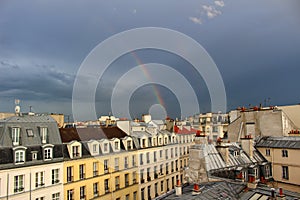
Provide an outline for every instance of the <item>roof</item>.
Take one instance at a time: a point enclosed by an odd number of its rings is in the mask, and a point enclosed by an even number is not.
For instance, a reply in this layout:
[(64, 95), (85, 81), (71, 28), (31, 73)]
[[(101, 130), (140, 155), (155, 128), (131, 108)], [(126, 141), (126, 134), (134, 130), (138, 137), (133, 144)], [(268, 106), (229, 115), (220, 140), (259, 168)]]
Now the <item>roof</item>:
[(109, 127), (95, 127), (75, 128), (66, 128), (60, 129), (61, 138), (64, 143), (67, 143), (73, 140), (81, 141), (98, 140), (105, 139), (120, 138), (118, 139), (123, 138), (127, 136), (127, 134), (116, 126), (113, 126)]
[(231, 200), (239, 199), (239, 195), (243, 190), (246, 187), (245, 184), (238, 183), (234, 183), (223, 181), (219, 182), (210, 182), (203, 184), (199, 185), (200, 190), (201, 188), (201, 193), (197, 195), (192, 195), (193, 189), (193, 185), (189, 185), (185, 187), (183, 187), (181, 196), (176, 196), (175, 192), (174, 192), (168, 196), (161, 198), (162, 199), (171, 200), (175, 199), (177, 200), (184, 199), (199, 200), (204, 199), (202, 200), (213, 199), (233, 199)]
[(291, 136), (287, 137), (263, 137), (259, 139), (258, 140), (256, 143), (256, 147), (260, 147), (275, 148), (279, 148), (296, 149), (300, 149), (300, 137), (296, 136), (295, 137)]

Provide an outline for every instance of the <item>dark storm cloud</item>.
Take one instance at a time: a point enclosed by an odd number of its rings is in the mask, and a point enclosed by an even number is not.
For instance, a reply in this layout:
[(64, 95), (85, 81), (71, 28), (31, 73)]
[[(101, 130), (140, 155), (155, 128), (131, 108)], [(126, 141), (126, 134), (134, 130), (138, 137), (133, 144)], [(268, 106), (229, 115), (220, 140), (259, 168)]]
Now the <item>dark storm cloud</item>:
[(11, 64), (6, 61), (0, 61), (0, 68), (2, 73), (0, 75), (1, 82), (6, 84), (0, 84), (0, 95), (3, 97), (14, 96), (20, 98), (29, 100), (40, 99), (45, 99), (55, 101), (66, 100), (71, 101), (71, 93), (73, 85), (74, 76), (61, 71), (57, 67), (53, 66), (40, 65), (28, 66), (22, 66), (18, 64)]

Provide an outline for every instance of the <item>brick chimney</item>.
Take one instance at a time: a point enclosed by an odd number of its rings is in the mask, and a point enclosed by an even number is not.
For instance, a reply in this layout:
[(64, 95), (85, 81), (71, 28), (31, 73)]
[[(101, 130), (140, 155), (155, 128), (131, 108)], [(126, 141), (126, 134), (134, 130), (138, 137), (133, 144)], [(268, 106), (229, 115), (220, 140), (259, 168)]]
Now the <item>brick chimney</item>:
[(194, 184), (194, 186), (193, 190), (192, 195), (197, 195), (201, 193), (201, 191), (198, 184)]
[(284, 193), (283, 194), (283, 189), (281, 188), (279, 188), (279, 194), (276, 199), (279, 200), (285, 200), (286, 199)]
[(226, 165), (230, 164), (229, 163), (229, 147), (224, 145), (220, 145), (216, 146), (217, 151), (220, 153), (223, 158)]

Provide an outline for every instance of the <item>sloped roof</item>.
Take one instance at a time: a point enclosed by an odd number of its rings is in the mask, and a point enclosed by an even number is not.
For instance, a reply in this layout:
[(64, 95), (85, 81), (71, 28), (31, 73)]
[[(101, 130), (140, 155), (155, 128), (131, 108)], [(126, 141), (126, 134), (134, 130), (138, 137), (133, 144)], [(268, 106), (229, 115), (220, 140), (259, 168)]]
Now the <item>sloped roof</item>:
[(300, 137), (296, 136), (294, 137), (291, 136), (287, 137), (263, 137), (258, 140), (256, 144), (256, 147), (260, 147), (277, 148), (281, 148), (300, 149)]
[(73, 140), (82, 141), (96, 140), (107, 139), (118, 138), (120, 139), (125, 137), (128, 135), (123, 131), (116, 126), (113, 126), (109, 127), (97, 127), (77, 128), (68, 128), (60, 129), (61, 137), (64, 143), (69, 142)]

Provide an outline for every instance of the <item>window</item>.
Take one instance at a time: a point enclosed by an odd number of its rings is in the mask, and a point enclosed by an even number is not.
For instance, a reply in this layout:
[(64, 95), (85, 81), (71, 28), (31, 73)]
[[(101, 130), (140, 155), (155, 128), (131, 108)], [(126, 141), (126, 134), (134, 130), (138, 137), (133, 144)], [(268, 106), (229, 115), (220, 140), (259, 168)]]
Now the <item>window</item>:
[(115, 158), (115, 170), (118, 171), (119, 169), (119, 158)]
[(147, 188), (148, 194), (148, 199), (152, 199), (151, 196), (151, 186), (150, 184)]
[(24, 163), (25, 161), (25, 151), (23, 150), (18, 150), (16, 151), (15, 152), (15, 163)]
[(108, 173), (108, 160), (106, 160), (108, 159), (104, 160), (104, 173)]
[(144, 189), (146, 188), (142, 188), (141, 191), (141, 199), (144, 200), (145, 200), (144, 193)]
[(161, 164), (160, 167), (160, 175), (163, 175), (163, 164)]
[(179, 148), (175, 147), (175, 154), (176, 158), (178, 155), (178, 149)]
[(31, 152), (32, 156), (32, 160), (37, 160), (37, 152)]
[(128, 193), (125, 197), (125, 200), (129, 200), (130, 199), (130, 195)]
[(97, 176), (98, 174), (98, 162), (93, 162), (93, 176)]
[(270, 149), (266, 149), (266, 153), (265, 154), (266, 156), (270, 156)]
[(128, 187), (129, 185), (129, 174), (125, 174), (125, 187)]
[(119, 190), (120, 188), (120, 179), (118, 175), (116, 178), (115, 176), (115, 190)]
[(34, 200), (44, 200), (44, 197), (39, 197)]
[(98, 152), (98, 148), (97, 150), (98, 145), (97, 144), (93, 144), (93, 153), (97, 153)]
[(131, 140), (128, 140), (127, 143), (127, 148), (128, 150), (132, 149)]
[(140, 183), (144, 183), (145, 182), (144, 177), (144, 170), (142, 168), (140, 171)]
[(169, 172), (168, 162), (167, 164), (166, 162), (166, 174), (170, 173)]
[(282, 150), (282, 157), (288, 157), (288, 150)]
[(171, 150), (171, 158), (175, 157), (174, 156), (173, 153), (173, 148), (171, 148), (170, 152)]
[(289, 177), (289, 173), (288, 166), (282, 166), (282, 177), (283, 179), (287, 179), (288, 181)]
[(147, 163), (150, 163), (150, 153), (149, 152), (147, 153), (146, 154)]
[(59, 200), (60, 198), (60, 193), (56, 193), (52, 194), (52, 200)]
[(119, 142), (117, 140), (115, 143), (115, 150), (119, 150)]
[(108, 152), (108, 143), (104, 143), (104, 152)]
[(80, 156), (79, 147), (80, 146), (73, 146), (72, 149), (72, 155), (75, 159), (75, 157), (79, 157)]
[(133, 167), (136, 166), (136, 156), (134, 154), (132, 157), (132, 165)]
[(134, 184), (136, 183), (136, 173), (135, 170), (132, 174), (133, 185)]
[(165, 152), (165, 158), (168, 159), (168, 149), (166, 149)]
[(33, 131), (32, 129), (26, 129), (27, 135), (29, 137), (33, 137), (34, 136)]
[(164, 190), (164, 181), (161, 181), (161, 192), (165, 191)]
[(147, 168), (147, 181), (151, 181), (150, 170), (152, 168)]
[(137, 200), (137, 193), (136, 190), (133, 194), (133, 200)]
[(67, 167), (67, 182), (72, 182), (73, 180), (73, 167), (71, 166), (69, 167)]
[(72, 188), (71, 190), (67, 190), (67, 200), (74, 200), (74, 191)]
[(105, 193), (108, 193), (109, 191), (109, 179), (105, 179), (104, 184), (105, 189)]
[(12, 128), (12, 142), (14, 146), (17, 145), (21, 144), (20, 143), (20, 128)]
[(128, 157), (125, 157), (124, 160), (124, 168), (127, 169), (128, 167)]
[(143, 154), (140, 154), (140, 165), (143, 165)]
[(45, 148), (44, 151), (44, 158), (45, 160), (52, 159), (52, 148)]
[(39, 172), (35, 173), (35, 186), (36, 188), (44, 186), (44, 172)]
[(80, 189), (80, 200), (85, 200), (85, 195), (86, 197), (85, 192), (85, 186), (81, 186)]
[(266, 178), (270, 177), (271, 173), (270, 171), (270, 167), (271, 166), (267, 165), (265, 167), (265, 176)]
[(44, 144), (48, 142), (48, 131), (46, 127), (41, 127), (40, 129), (42, 141), (43, 145)]
[(24, 191), (24, 175), (17, 175), (19, 176), (14, 176), (14, 192), (16, 193)]
[(83, 164), (79, 165), (79, 177), (80, 179), (84, 179), (85, 177), (85, 166), (86, 165)]
[(155, 183), (155, 197), (159, 196), (158, 195), (158, 183)]
[(157, 153), (158, 152), (154, 151), (154, 162), (158, 161), (157, 160)]
[(99, 184), (97, 183), (93, 183), (93, 191), (94, 197), (97, 197), (99, 195), (99, 191), (98, 188)]
[(160, 158), (164, 157), (163, 156), (163, 152), (164, 151), (160, 150)]
[(52, 184), (60, 183), (59, 182), (59, 169), (52, 169)]

